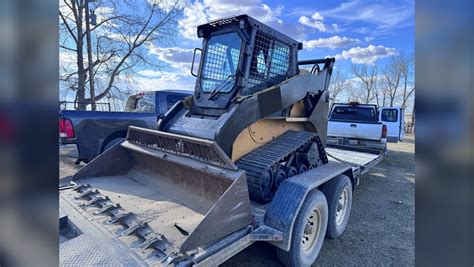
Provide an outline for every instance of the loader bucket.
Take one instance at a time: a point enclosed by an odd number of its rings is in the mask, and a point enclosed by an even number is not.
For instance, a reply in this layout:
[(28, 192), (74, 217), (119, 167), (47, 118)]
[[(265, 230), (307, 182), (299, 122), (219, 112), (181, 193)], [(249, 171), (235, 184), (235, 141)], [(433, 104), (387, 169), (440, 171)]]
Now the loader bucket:
[(75, 174), (73, 181), (82, 184), (88, 184), (99, 190), (113, 201), (119, 203), (121, 207), (146, 222), (153, 231), (163, 236), (181, 254), (210, 244), (250, 224), (252, 220), (246, 178), (243, 170), (239, 170), (215, 142), (136, 127), (130, 127), (125, 141), (111, 148), (92, 161)]

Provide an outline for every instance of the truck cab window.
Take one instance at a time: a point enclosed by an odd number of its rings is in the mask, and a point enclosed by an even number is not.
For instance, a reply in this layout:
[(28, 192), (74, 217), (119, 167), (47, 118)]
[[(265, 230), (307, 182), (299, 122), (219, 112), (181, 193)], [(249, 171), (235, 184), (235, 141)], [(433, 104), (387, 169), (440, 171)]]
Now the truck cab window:
[(397, 122), (398, 118), (398, 110), (394, 109), (384, 109), (382, 112), (382, 121), (389, 122)]
[(138, 95), (135, 100), (135, 104), (133, 109), (132, 112), (149, 113), (154, 113), (155, 111), (155, 100), (154, 93), (152, 94), (148, 94)]
[(377, 117), (376, 113), (373, 108), (353, 107), (349, 107), (344, 106), (340, 107), (335, 107), (331, 114), (331, 115), (330, 119), (335, 120), (348, 120), (369, 121), (376, 121)]

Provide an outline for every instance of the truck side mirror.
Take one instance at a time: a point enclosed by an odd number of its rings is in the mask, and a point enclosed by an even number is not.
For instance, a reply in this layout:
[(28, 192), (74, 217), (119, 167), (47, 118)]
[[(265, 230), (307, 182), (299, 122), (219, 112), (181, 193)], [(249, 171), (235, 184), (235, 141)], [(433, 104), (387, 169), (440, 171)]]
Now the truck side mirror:
[[(197, 53), (195, 52), (199, 51), (199, 61), (200, 63), (200, 59), (202, 55), (202, 49), (198, 48), (195, 48), (193, 53), (193, 57), (191, 69), (191, 74), (195, 77), (199, 76), (196, 74), (195, 74), (194, 70), (194, 66), (196, 55)], [(199, 69), (199, 66), (198, 67)]]

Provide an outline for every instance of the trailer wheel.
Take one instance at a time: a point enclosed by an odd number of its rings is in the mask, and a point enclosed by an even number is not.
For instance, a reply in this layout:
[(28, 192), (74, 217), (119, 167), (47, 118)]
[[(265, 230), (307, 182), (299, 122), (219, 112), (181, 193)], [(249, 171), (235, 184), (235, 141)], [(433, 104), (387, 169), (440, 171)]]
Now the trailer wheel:
[(297, 216), (293, 229), (290, 251), (285, 251), (281, 249), (277, 249), (277, 254), (280, 261), (286, 266), (309, 266), (313, 264), (319, 253), (323, 243), (328, 220), (328, 208), (326, 199), (323, 193), (317, 190), (314, 190), (308, 194)]
[(342, 174), (329, 181), (322, 186), (321, 190), (324, 194), (328, 202), (329, 216), (328, 224), (327, 228), (326, 237), (333, 239), (337, 238), (343, 234), (346, 228), (350, 215), (352, 203), (352, 185), (349, 177)]

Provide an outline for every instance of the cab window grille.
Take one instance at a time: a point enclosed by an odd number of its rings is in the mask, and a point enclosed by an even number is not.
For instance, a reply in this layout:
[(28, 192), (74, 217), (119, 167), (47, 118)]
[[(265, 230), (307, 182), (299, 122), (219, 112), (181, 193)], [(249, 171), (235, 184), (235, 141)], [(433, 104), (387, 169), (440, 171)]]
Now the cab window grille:
[(237, 33), (230, 33), (214, 36), (209, 39), (202, 72), (201, 81), (201, 87), (204, 92), (210, 92), (227, 82), (227, 86), (225, 86), (219, 91), (224, 92), (229, 92), (233, 89), (234, 81), (231, 77), (235, 76), (239, 61), (241, 45), (241, 40)]
[(258, 31), (256, 35), (249, 76), (247, 87), (243, 94), (252, 94), (261, 90), (282, 82), (287, 78), (287, 74), (290, 63), (290, 50), (289, 46), (273, 38), (269, 35), (262, 32)]

